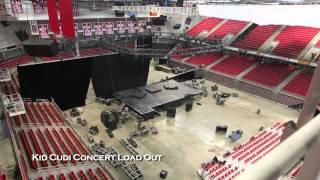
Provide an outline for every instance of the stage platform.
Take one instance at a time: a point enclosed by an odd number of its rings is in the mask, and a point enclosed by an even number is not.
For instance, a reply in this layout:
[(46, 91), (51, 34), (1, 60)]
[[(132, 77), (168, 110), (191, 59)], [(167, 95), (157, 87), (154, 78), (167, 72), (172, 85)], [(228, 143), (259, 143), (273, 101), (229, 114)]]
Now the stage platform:
[(175, 81), (176, 80), (167, 80), (148, 85), (130, 89), (118, 92), (113, 95), (117, 98), (116, 99), (120, 100), (128, 106), (138, 113), (143, 116), (154, 112), (154, 108), (160, 106), (175, 102), (191, 96), (197, 95), (201, 93), (201, 91)]

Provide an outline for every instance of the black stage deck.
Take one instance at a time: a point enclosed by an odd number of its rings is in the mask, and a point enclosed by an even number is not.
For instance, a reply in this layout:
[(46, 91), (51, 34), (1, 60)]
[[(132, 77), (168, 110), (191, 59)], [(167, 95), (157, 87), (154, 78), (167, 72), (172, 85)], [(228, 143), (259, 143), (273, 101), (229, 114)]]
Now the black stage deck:
[(155, 111), (153, 108), (186, 98), (186, 97), (196, 95), (201, 93), (201, 91), (180, 83), (173, 80), (168, 80), (166, 81), (158, 82), (150, 85), (144, 86), (139, 87), (118, 92), (114, 94), (116, 98), (120, 100), (128, 106), (134, 110), (141, 115), (144, 115)]

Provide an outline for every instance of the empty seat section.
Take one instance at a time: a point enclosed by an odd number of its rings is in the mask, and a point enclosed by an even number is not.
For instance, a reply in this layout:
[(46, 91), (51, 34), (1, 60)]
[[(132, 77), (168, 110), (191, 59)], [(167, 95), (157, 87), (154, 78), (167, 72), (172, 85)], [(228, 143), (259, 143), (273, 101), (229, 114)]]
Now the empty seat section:
[(306, 96), (307, 92), (308, 89), (312, 79), (312, 74), (310, 73), (301, 72), (286, 85), (283, 89), (285, 91), (296, 94), (302, 96)]
[(32, 101), (29, 105), (31, 106), (31, 108), (35, 114), (37, 118), (40, 122), (42, 124), (44, 124), (44, 119), (43, 121), (42, 117), (38, 111), (38, 110), (35, 106), (33, 102)]
[(279, 43), (272, 52), (277, 55), (286, 57), (295, 58), (300, 54), (315, 36), (319, 31), (320, 29), (316, 28), (307, 27), (299, 26), (287, 26), (275, 39), (279, 41)]
[(21, 55), (23, 56), (15, 57), (13, 58), (0, 63), (0, 68), (12, 68), (18, 66), (16, 65), (24, 64), (32, 62), (32, 57), (28, 55)]
[(57, 123), (55, 124), (59, 123), (55, 116), (51, 110), (51, 108), (50, 110), (45, 102), (44, 101), (43, 106), (46, 111), (46, 113), (47, 111), (49, 115), (54, 122), (55, 123)]
[(21, 129), (20, 134), (21, 140), (26, 150), (28, 160), (31, 167), (31, 168), (36, 170), (38, 169), (38, 165), (36, 161), (32, 161), (32, 154), (34, 154), (32, 150), (26, 135), (23, 129), (22, 131)]
[(45, 119), (49, 126), (50, 125), (51, 127), (52, 124), (49, 118), (46, 113), (42, 107), (40, 103), (36, 103), (37, 107), (37, 108)]
[[(38, 142), (37, 138), (36, 138), (32, 129), (30, 129), (28, 133), (29, 133), (29, 138), (30, 136), (34, 149), (36, 150), (37, 154), (41, 155), (45, 155), (44, 154)], [(41, 161), (42, 166), (44, 167), (48, 167), (47, 161)]]
[(61, 132), (64, 138), (72, 149), (75, 154), (80, 154), (76, 147), (75, 147), (73, 143), (67, 135), (63, 128), (60, 128), (60, 132)]
[(264, 42), (266, 42), (271, 35), (281, 26), (277, 25), (267, 25), (265, 26), (258, 26), (256, 27), (246, 35), (245, 35), (243, 39), (239, 40), (234, 43), (233, 42), (233, 46), (244, 49), (252, 50), (256, 50), (262, 46)]
[(213, 54), (207, 54), (197, 55), (190, 58), (189, 58), (186, 62), (196, 65), (202, 65), (207, 66), (212, 63), (219, 59), (224, 55), (219, 53), (215, 53)]
[(207, 39), (216, 39), (214, 38), (222, 39), (227, 35), (229, 34), (236, 35), (249, 23), (244, 21), (230, 20), (228, 20), (222, 24), (219, 28), (209, 35)]
[[(67, 155), (71, 155), (72, 157), (72, 154), (69, 149), (66, 145), (64, 141), (62, 139), (59, 134), (56, 130), (57, 129), (52, 128), (54, 129), (52, 129), (53, 133), (60, 144), (64, 150), (64, 151)], [(76, 164), (76, 161), (73, 159), (70, 160), (75, 164)]]
[(32, 123), (36, 124), (37, 122), (36, 118), (34, 116), (31, 111), (30, 107), (29, 107), (28, 103), (24, 102), (26, 103), (24, 103), (26, 111), (26, 115), (29, 116), (32, 122)]
[(243, 77), (243, 79), (256, 82), (260, 84), (272, 87), (274, 87), (281, 83), (294, 69), (291, 68), (285, 65), (286, 66), (284, 66), (277, 64), (260, 64), (252, 70)]
[(50, 109), (51, 110), (52, 110), (55, 115), (60, 122), (63, 123), (64, 121), (61, 114), (60, 113), (56, 108), (55, 105), (50, 104), (48, 105)]
[(217, 18), (207, 18), (205, 19), (204, 19), (197, 24), (192, 27), (191, 29), (186, 32), (187, 35), (192, 36), (196, 36), (202, 32), (205, 31), (209, 31), (219, 24), (219, 23), (223, 21), (223, 19)]
[[(44, 136), (40, 129), (38, 127), (37, 132), (37, 133), (40, 139), (42, 144), (43, 144), (48, 155), (53, 154), (53, 153)], [(52, 164), (55, 166), (57, 165), (57, 161), (55, 160), (51, 162), (53, 163)]]
[(231, 55), (219, 63), (213, 66), (210, 70), (215, 71), (221, 72), (232, 76), (236, 76), (238, 75), (250, 66), (255, 62), (255, 58), (253, 57), (248, 57), (235, 55)]
[[(54, 147), (56, 152), (58, 155), (62, 155), (62, 153), (59, 147), (55, 141), (48, 128), (46, 128), (45, 131), (47, 136), (50, 140)], [(62, 160), (62, 163), (64, 164), (68, 163), (64, 160)]]
[(85, 149), (80, 141), (76, 136), (77, 135), (74, 135), (73, 131), (69, 128), (67, 128), (67, 129), (68, 134), (73, 138), (71, 139), (75, 140), (78, 146), (81, 150), (81, 151), (87, 155), (89, 155), (88, 151)]

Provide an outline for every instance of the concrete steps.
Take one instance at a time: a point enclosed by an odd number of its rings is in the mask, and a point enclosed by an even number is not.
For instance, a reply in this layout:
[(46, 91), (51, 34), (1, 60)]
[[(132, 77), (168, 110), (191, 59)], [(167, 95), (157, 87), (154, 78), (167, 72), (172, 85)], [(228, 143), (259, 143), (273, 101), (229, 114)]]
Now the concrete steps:
[(316, 35), (305, 48), (298, 56), (297, 58), (300, 59), (309, 59), (311, 55), (309, 57), (308, 55), (309, 53), (313, 53), (311, 51), (313, 48), (317, 43), (320, 39), (320, 33), (319, 31)]
[(233, 36), (231, 40), (225, 43), (228, 45), (232, 44), (238, 37), (250, 27), (254, 24), (253, 22), (249, 22), (237, 35)]
[(293, 72), (284, 80), (276, 87), (275, 86), (274, 92), (278, 93), (281, 90), (294, 78), (301, 72), (297, 70)]
[(260, 63), (258, 62), (257, 62), (253, 64), (242, 72), (237, 76), (236, 77), (237, 80), (239, 80), (253, 69)]
[(227, 20), (228, 19), (225, 19), (221, 22), (207, 33), (205, 38), (206, 38), (214, 32), (224, 24)]
[(206, 70), (210, 70), (210, 68), (221, 62), (228, 57), (230, 56), (228, 55), (224, 55), (224, 56), (214, 62), (210, 64), (206, 67), (205, 68)]
[(270, 47), (271, 44), (274, 40), (286, 27), (287, 26), (283, 25), (269, 37), (264, 44), (262, 44), (260, 48), (257, 50), (260, 52), (267, 52)]

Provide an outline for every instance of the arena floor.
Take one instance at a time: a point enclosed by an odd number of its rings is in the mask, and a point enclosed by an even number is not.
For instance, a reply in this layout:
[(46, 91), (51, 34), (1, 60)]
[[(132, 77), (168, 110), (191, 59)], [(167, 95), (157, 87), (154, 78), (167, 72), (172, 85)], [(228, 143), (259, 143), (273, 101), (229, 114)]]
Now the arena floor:
[[(154, 119), (148, 121), (143, 124), (147, 126), (154, 125), (159, 129), (159, 134), (136, 138), (138, 145), (137, 151), (141, 154), (159, 154), (163, 155), (162, 161), (158, 162), (141, 161), (136, 163), (144, 171), (144, 179), (160, 179), (159, 172), (163, 169), (168, 171), (168, 179), (172, 180), (181, 179), (185, 180), (200, 179), (197, 174), (197, 170), (203, 162), (209, 161), (216, 155), (221, 155), (226, 151), (243, 142), (252, 136), (258, 133), (258, 129), (262, 126), (267, 128), (276, 122), (285, 122), (289, 120), (296, 120), (299, 112), (267, 100), (245, 93), (239, 92), (223, 86), (219, 86), (220, 90), (231, 93), (234, 92), (240, 93), (238, 98), (232, 97), (228, 98), (224, 106), (217, 106), (212, 98), (212, 92), (210, 92), (208, 97), (197, 100), (194, 104), (192, 112), (186, 112), (183, 106), (179, 107), (175, 118), (167, 118), (164, 113), (160, 116)], [(130, 133), (136, 130), (137, 126), (134, 115), (132, 113), (132, 120), (122, 126), (113, 132), (115, 137), (110, 139), (104, 130), (104, 126), (100, 121), (100, 113), (104, 110), (116, 108), (115, 104), (109, 107), (95, 102), (93, 89), (90, 87), (87, 101), (87, 105), (83, 107), (84, 113), (80, 116), (88, 120), (88, 124), (85, 128), (78, 124), (74, 118), (71, 124), (84, 141), (89, 145), (86, 137), (90, 126), (97, 125), (100, 131), (100, 134), (94, 136), (95, 142), (102, 140), (109, 146), (113, 146), (117, 151), (123, 155), (131, 155), (118, 141), (122, 138), (127, 138)], [(232, 130), (241, 129), (244, 131), (243, 137), (236, 143), (230, 143), (229, 139), (225, 136), (215, 134), (215, 125), (224, 124), (229, 126), (228, 135)], [(151, 66), (148, 83), (159, 81), (162, 78), (173, 75), (157, 71)], [(107, 161), (102, 164), (107, 166), (110, 172), (118, 179), (126, 179), (126, 176), (121, 172), (113, 168)], [(256, 111), (259, 107), (261, 110), (261, 114), (257, 116)], [(213, 83), (206, 80), (206, 84), (210, 87)], [(197, 106), (196, 102), (202, 104)]]

